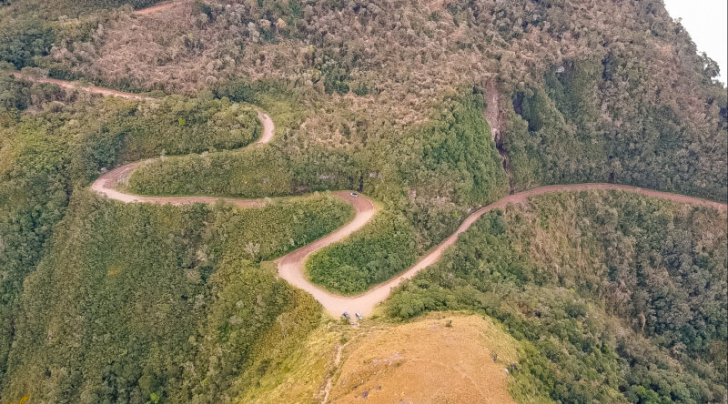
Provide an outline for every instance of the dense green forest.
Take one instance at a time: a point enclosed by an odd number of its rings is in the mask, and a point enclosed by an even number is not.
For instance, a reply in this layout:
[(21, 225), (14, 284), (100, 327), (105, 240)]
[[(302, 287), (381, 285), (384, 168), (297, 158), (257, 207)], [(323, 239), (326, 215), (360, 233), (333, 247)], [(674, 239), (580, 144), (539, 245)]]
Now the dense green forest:
[(35, 269), (45, 252), (54, 227), (64, 216), (72, 193), (88, 184), (102, 168), (110, 168), (122, 160), (156, 156), (162, 153), (186, 153), (248, 143), (261, 132), (253, 111), (233, 103), (172, 98), (153, 102), (153, 104), (94, 97), (81, 93), (68, 92), (53, 85), (37, 85), (0, 76), (0, 243), (0, 267), (2, 271), (0, 309), (0, 375), (5, 374), (9, 348), (16, 333), (19, 300), (25, 277)]
[(389, 280), (396, 274), (405, 270), (414, 263), (417, 255), (415, 232), (411, 225), (400, 216), (396, 216), (388, 212), (380, 212), (367, 226), (343, 242), (329, 246), (313, 254), (306, 263), (306, 271), (310, 281), (324, 286), (328, 289), (346, 294), (351, 294), (363, 292), (373, 285)]
[(164, 194), (187, 193), (253, 197), (257, 196), (294, 194), (326, 189), (360, 189), (371, 195), (398, 205), (406, 202), (400, 200), (407, 190), (429, 196), (439, 195), (462, 206), (481, 205), (495, 200), (507, 193), (507, 182), (496, 150), (489, 138), (489, 128), (481, 112), (485, 104), (481, 93), (450, 99), (429, 122), (412, 128), (400, 136), (372, 140), (366, 149), (329, 149), (316, 145), (300, 145), (293, 139), (287, 144), (257, 149), (248, 149), (224, 153), (182, 156), (174, 159), (153, 161), (137, 169), (130, 178), (130, 191), (146, 194)]
[[(49, 56), (54, 45), (71, 41), (84, 41), (90, 39), (91, 34), (105, 18), (106, 10), (114, 9), (124, 6), (130, 6), (134, 8), (141, 8), (153, 5), (160, 0), (58, 0), (54, 1), (34, 0), (1, 0), (0, 8), (0, 61), (8, 62), (18, 69), (28, 66), (37, 66), (40, 59)], [(82, 15), (88, 19), (83, 20), (71, 20)], [(96, 16), (88, 16), (94, 12), (102, 12)]]
[(445, 259), (401, 287), (386, 305), (389, 315), (403, 320), (431, 310), (474, 310), (499, 319), (513, 336), (531, 345), (527, 361), (518, 365), (536, 381), (542, 394), (560, 402), (698, 403), (724, 401), (726, 393), (726, 340), (728, 336), (726, 281), (728, 266), (726, 213), (616, 192), (554, 194), (532, 198), (527, 206), (513, 206), (485, 215), (461, 237)]
[[(18, 67), (32, 65), (55, 77), (85, 79), (117, 88), (138, 91), (160, 90), (190, 94), (213, 93), (220, 97), (252, 101), (255, 88), (272, 84), (287, 91), (285, 98), (296, 100), (306, 112), (285, 143), (284, 156), (295, 161), (297, 154), (317, 154), (321, 160), (336, 159), (325, 178), (336, 177), (338, 184), (318, 184), (324, 188), (360, 181), (371, 187), (410, 155), (408, 148), (419, 145), (411, 131), (437, 119), (443, 111), (454, 110), (446, 104), (472, 90), (497, 104), (491, 124), (496, 142), (506, 158), (512, 186), (520, 190), (543, 184), (611, 181), (724, 200), (728, 194), (727, 159), (728, 103), (724, 86), (716, 81), (717, 64), (697, 51), (683, 27), (668, 15), (660, 1), (607, 3), (564, 0), (541, 2), (454, 1), (440, 7), (408, 2), (320, 2), (312, 0), (289, 3), (198, 0), (149, 16), (133, 16), (126, 11), (98, 12), (121, 4), (96, 2), (83, 13), (57, 17), (62, 6), (47, 6), (57, 12), (35, 19), (43, 24), (10, 36), (7, 46), (27, 49), (0, 57)], [(453, 198), (453, 184), (447, 184), (427, 199)], [(470, 158), (465, 167), (476, 183), (492, 179), (477, 172)], [(458, 176), (455, 161), (433, 161), (441, 169)], [(16, 1), (5, 14), (26, 15), (21, 6), (33, 1)], [(418, 177), (392, 178), (390, 182), (409, 185)], [(469, 178), (456, 178), (467, 185)]]
[[(454, 1), (440, 7), (408, 2), (320, 2), (312, 0), (294, 3), (214, 1), (200, 0), (156, 16), (138, 17), (124, 12), (88, 15), (57, 25), (50, 40), (37, 28), (22, 41), (29, 49), (45, 43), (42, 57), (3, 56), (17, 66), (32, 64), (58, 77), (81, 77), (118, 88), (140, 91), (157, 89), (190, 94), (225, 88), (225, 82), (274, 82), (298, 95), (309, 111), (303, 128), (295, 128), (286, 151), (325, 147), (324, 155), (340, 149), (360, 149), (366, 157), (358, 158), (383, 170), (385, 160), (405, 161), (407, 149), (392, 146), (412, 128), (434, 118), (454, 95), (488, 88), (486, 99), (498, 102), (493, 127), (496, 141), (506, 158), (514, 189), (569, 182), (618, 182), (724, 200), (728, 194), (727, 162), (728, 103), (724, 86), (714, 80), (718, 71), (715, 62), (699, 54), (681, 24), (670, 18), (660, 1), (606, 3), (565, 0), (537, 2)], [(217, 95), (251, 97), (244, 85), (236, 91), (216, 91)], [(378, 178), (365, 175), (362, 181), (372, 183)], [(29, 63), (14, 62), (25, 57)]]
[[(2, 274), (2, 399), (18, 399), (26, 395), (51, 402), (97, 402), (101, 401), (146, 402), (208, 402), (242, 388), (232, 382), (248, 368), (263, 367), (278, 352), (317, 324), (321, 310), (311, 299), (275, 278), (275, 270), (267, 261), (332, 231), (350, 218), (352, 208), (335, 198), (323, 195), (273, 203), (262, 209), (243, 211), (227, 206), (173, 208), (105, 202), (87, 191), (79, 191), (105, 167), (113, 167), (117, 162), (165, 154), (198, 152), (245, 145), (260, 135), (260, 125), (252, 109), (228, 101), (174, 98), (145, 102), (106, 99), (65, 91), (53, 85), (36, 85), (2, 77), (2, 136), (0, 140), (0, 237)], [(67, 349), (83, 345), (84, 351)]]
[[(517, 189), (526, 189), (538, 184), (551, 184), (593, 182), (617, 182), (725, 201), (728, 193), (728, 178), (726, 154), (728, 150), (725, 91), (710, 99), (706, 108), (713, 117), (699, 126), (680, 114), (678, 104), (652, 105), (640, 87), (629, 86), (626, 95), (632, 101), (629, 106), (616, 104), (625, 101), (605, 99), (605, 92), (611, 92), (621, 82), (629, 82), (628, 72), (623, 65), (627, 63), (624, 55), (610, 53), (605, 60), (580, 60), (567, 65), (564, 72), (546, 74), (545, 89), (528, 89), (516, 93), (513, 98), (515, 111), (504, 138), (504, 149), (508, 152)], [(614, 115), (606, 118), (602, 112), (606, 107)]]
[[(165, 401), (207, 403), (218, 402), (217, 397), (234, 396), (239, 388), (234, 381), (261, 356), (272, 354), (256, 350), (261, 343), (284, 344), (283, 337), (274, 333), (276, 324), (294, 333), (304, 333), (319, 321), (320, 307), (276, 277), (275, 267), (265, 261), (304, 245), (342, 225), (350, 214), (350, 208), (337, 198), (323, 195), (272, 204), (262, 209), (240, 210), (227, 206), (190, 205), (184, 208), (103, 201), (86, 190), (73, 195), (66, 218), (57, 226), (47, 255), (26, 281), (15, 326), (16, 339), (8, 363), (9, 372), (3, 384), (3, 397), (18, 397), (25, 395), (48, 402), (121, 402), (140, 403)], [(273, 332), (278, 341), (263, 341)]]
[[(415, 257), (452, 232), (469, 207), (487, 204), (506, 194), (507, 181), (494, 145), (488, 138), (490, 130), (481, 112), (484, 107), (483, 94), (474, 94), (449, 101), (446, 109), (433, 117), (432, 121), (412, 129), (401, 139), (380, 139), (368, 150), (339, 151), (313, 147), (297, 152), (291, 146), (256, 148), (221, 153), (183, 156), (147, 162), (130, 175), (128, 189), (139, 194), (174, 195), (203, 194), (221, 196), (261, 197), (288, 195), (321, 190), (358, 189), (386, 203), (385, 211), (363, 230), (345, 243), (332, 246), (314, 255), (307, 265), (310, 279), (333, 290), (345, 293), (362, 292), (372, 285), (386, 280), (414, 263)], [(393, 147), (402, 152), (388, 154)], [(437, 194), (440, 200), (429, 201)], [(457, 203), (444, 203), (447, 199)]]

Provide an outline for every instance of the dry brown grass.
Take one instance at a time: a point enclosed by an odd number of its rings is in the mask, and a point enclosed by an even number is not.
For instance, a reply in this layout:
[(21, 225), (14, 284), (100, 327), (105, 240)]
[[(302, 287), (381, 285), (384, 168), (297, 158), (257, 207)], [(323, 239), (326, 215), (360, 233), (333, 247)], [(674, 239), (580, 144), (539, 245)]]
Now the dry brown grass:
[[(510, 377), (504, 368), (518, 359), (518, 343), (487, 317), (451, 313), (432, 313), (414, 322), (405, 324), (392, 324), (369, 320), (355, 327), (332, 321), (325, 322), (318, 328), (295, 350), (262, 377), (256, 387), (248, 390), (235, 401), (241, 403), (346, 403), (353, 402), (392, 403), (513, 403), (508, 387)], [(499, 359), (494, 362), (492, 353), (497, 353)]]
[[(516, 361), (517, 356), (515, 341), (488, 319), (473, 315), (467, 316), (440, 313), (431, 315), (413, 323), (372, 329), (357, 339), (347, 354), (339, 376), (330, 395), (333, 403), (354, 403), (364, 401), (371, 403), (514, 403), (508, 392), (508, 376), (504, 364)], [(493, 352), (498, 353), (498, 362), (493, 362)]]

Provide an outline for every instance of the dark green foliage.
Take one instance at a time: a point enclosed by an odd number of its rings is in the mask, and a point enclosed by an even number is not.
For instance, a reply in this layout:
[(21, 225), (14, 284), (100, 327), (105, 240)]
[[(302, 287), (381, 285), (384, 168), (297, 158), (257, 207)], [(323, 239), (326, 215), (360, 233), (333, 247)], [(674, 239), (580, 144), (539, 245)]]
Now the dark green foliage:
[(19, 81), (7, 75), (0, 74), (0, 112), (9, 119), (18, 111), (25, 110), (31, 102), (31, 93), (32, 89), (31, 83)]
[[(177, 207), (107, 202), (88, 192), (75, 193), (68, 217), (59, 225), (48, 255), (27, 281), (16, 326), (17, 341), (10, 356), (8, 375), (3, 386), (3, 399), (16, 399), (25, 394), (52, 402), (104, 401), (145, 402), (154, 394), (165, 402), (217, 402), (216, 398), (229, 393), (233, 382), (255, 360), (256, 348), (277, 325), (279, 316), (291, 310), (298, 318), (285, 315), (282, 320), (288, 328), (319, 313), (319, 306), (308, 303), (275, 274), (275, 266), (259, 261), (282, 254), (336, 229), (350, 216), (350, 207), (333, 196), (316, 196), (250, 210), (200, 205)], [(296, 311), (299, 303), (309, 312)], [(67, 349), (77, 343), (83, 350)]]
[[(292, 250), (306, 245), (327, 234), (353, 217), (353, 211), (350, 205), (337, 197), (326, 194), (314, 194), (314, 195), (293, 199), (286, 199), (272, 203), (271, 205), (261, 209), (251, 209), (240, 211), (229, 206), (221, 209), (225, 214), (218, 217), (213, 233), (216, 241), (211, 247), (214, 254), (219, 255), (226, 251), (235, 251), (247, 260), (254, 262), (272, 260)], [(262, 238), (260, 232), (265, 229), (271, 229), (269, 234)], [(249, 255), (242, 254), (243, 251)]]
[(244, 80), (234, 80), (218, 85), (212, 89), (217, 98), (221, 98), (226, 97), (232, 101), (241, 102), (254, 102), (255, 98), (255, 90), (249, 82)]
[(212, 18), (212, 12), (211, 7), (201, 0), (195, 0), (192, 6), (192, 12), (195, 14), (203, 14), (207, 16), (208, 18)]
[(305, 154), (288, 154), (275, 146), (267, 145), (263, 147), (255, 147), (212, 154), (190, 155), (152, 161), (143, 165), (133, 172), (129, 180), (129, 190), (136, 193), (161, 195), (188, 194), (256, 198), (282, 196), (329, 190), (349, 189), (355, 187), (354, 178), (358, 177), (352, 167), (352, 159), (350, 155), (320, 149), (313, 147)]
[[(352, 242), (333, 247), (331, 251), (314, 256), (308, 269), (313, 281), (343, 293), (361, 292), (371, 285), (384, 281), (413, 263), (416, 251), (421, 252), (453, 231), (460, 219), (453, 211), (453, 206), (431, 207), (427, 199), (448, 197), (462, 206), (486, 204), (505, 194), (507, 186), (500, 160), (490, 138), (490, 130), (482, 115), (483, 103), (481, 94), (474, 94), (460, 99), (450, 100), (432, 121), (413, 129), (406, 137), (388, 148), (376, 144), (372, 149), (392, 152), (389, 156), (370, 157), (368, 152), (338, 152), (310, 146), (304, 151), (285, 151), (270, 146), (204, 155), (185, 156), (155, 161), (142, 166), (130, 176), (129, 189), (137, 194), (182, 195), (200, 194), (222, 196), (239, 196), (251, 198), (288, 195), (319, 190), (356, 189), (360, 186), (374, 197), (388, 201), (394, 207), (374, 224), (369, 231), (353, 236)], [(403, 179), (380, 186), (381, 180), (367, 173), (396, 172)], [(403, 182), (420, 197), (410, 200), (392, 196), (406, 192)], [(382, 158), (393, 159), (384, 166), (376, 166)], [(420, 245), (414, 245), (415, 233), (421, 234)]]
[(501, 165), (501, 161), (490, 135), (490, 129), (483, 115), (485, 105), (481, 94), (474, 94), (455, 100), (451, 100), (444, 106), (442, 114), (434, 118), (430, 124), (421, 129), (423, 142), (414, 146), (421, 155), (421, 163), (403, 167), (405, 181), (411, 181), (420, 186), (441, 180), (448, 181), (446, 189), (439, 189), (438, 195), (442, 196), (448, 192), (454, 193), (453, 198), (460, 203), (470, 205), (480, 205), (493, 201), (506, 194), (508, 185)]
[[(131, 5), (133, 8), (138, 9), (148, 7), (160, 2), (162, 0), (81, 0), (75, 2), (75, 6), (82, 10), (93, 10), (115, 8), (125, 5)], [(70, 6), (71, 2), (66, 1)], [(56, 6), (60, 7), (62, 3)]]
[(371, 286), (388, 280), (414, 263), (416, 256), (415, 230), (403, 217), (387, 212), (379, 212), (372, 222), (343, 242), (332, 245), (317, 252), (306, 261), (306, 270), (310, 280), (331, 290), (346, 294), (362, 292)]
[[(357, 188), (361, 177), (361, 187), (377, 186), (378, 178), (363, 173), (398, 172), (403, 182), (428, 196), (449, 196), (463, 204), (483, 204), (495, 200), (506, 193), (507, 184), (498, 155), (490, 138), (490, 131), (482, 114), (482, 97), (473, 96), (460, 100), (452, 100), (443, 106), (443, 112), (428, 123), (414, 129), (407, 137), (385, 147), (382, 143), (393, 143), (384, 139), (372, 146), (373, 150), (393, 152), (388, 155), (370, 156), (371, 152), (343, 152), (310, 146), (303, 150), (280, 151), (270, 147), (260, 150), (248, 150), (204, 156), (188, 156), (168, 161), (153, 163), (142, 168), (131, 177), (131, 189), (137, 192), (162, 194), (189, 193), (214, 195), (273, 196), (313, 190)], [(379, 161), (386, 160), (384, 167)]]
[[(26, 391), (47, 402), (217, 402), (232, 397), (277, 364), (276, 354), (294, 345), (317, 323), (320, 307), (276, 278), (267, 260), (320, 236), (348, 217), (341, 206), (325, 199), (277, 204), (261, 211), (240, 212), (229, 207), (169, 208), (113, 205), (78, 192), (104, 168), (143, 158), (240, 148), (260, 135), (253, 111), (223, 100), (260, 102), (269, 109), (273, 92), (302, 114), (277, 111), (278, 134), (274, 145), (245, 151), (170, 158), (145, 166), (132, 177), (132, 189), (149, 193), (266, 196), (300, 194), (317, 190), (360, 189), (384, 204), (384, 213), (362, 233), (311, 258), (324, 285), (347, 292), (359, 291), (408, 267), (421, 252), (451, 233), (466, 213), (507, 193), (506, 177), (483, 115), (483, 95), (469, 88), (497, 82), (501, 109), (512, 92), (515, 112), (499, 125), (513, 185), (519, 190), (549, 183), (611, 181), (726, 200), (726, 89), (713, 83), (716, 63), (698, 55), (683, 28), (669, 17), (659, 1), (619, 2), (520, 1), (452, 2), (434, 12), (403, 1), (194, 2), (192, 16), (163, 25), (156, 20), (96, 11), (129, 4), (138, 9), (156, 0), (22, 0), (0, 3), (0, 60), (46, 69), (51, 77), (89, 80), (129, 90), (162, 90), (204, 94), (198, 100), (166, 99), (150, 105), (118, 100), (90, 101), (57, 88), (0, 79), (0, 393), (15, 402)], [(436, 308), (472, 308), (497, 317), (528, 349), (516, 379), (528, 377), (542, 393), (562, 402), (725, 402), (726, 366), (725, 217), (635, 198), (582, 196), (586, 202), (544, 197), (525, 209), (490, 215), (469, 232), (444, 262), (424, 273), (394, 296), (390, 313), (402, 319)], [(255, 83), (233, 78), (250, 71), (273, 79)], [(3, 377), (12, 340), (17, 340), (8, 377)], [(126, 67), (103, 55), (125, 55)], [(301, 46), (277, 45), (287, 37)], [(72, 212), (61, 222), (72, 197)], [(52, 44), (60, 57), (48, 57)]]
[[(127, 136), (123, 158), (130, 161), (156, 154), (182, 154), (239, 148), (249, 144), (261, 135), (262, 129), (255, 110), (249, 106), (215, 100), (168, 98), (153, 107), (148, 107), (142, 104), (135, 110), (130, 111), (121, 130), (132, 135)], [(161, 129), (165, 132), (153, 136), (149, 131)]]
[(0, 61), (10, 62), (18, 69), (33, 65), (34, 58), (48, 55), (54, 40), (54, 35), (53, 30), (48, 27), (46, 23), (38, 20), (30, 19), (23, 19), (10, 22), (4, 23), (0, 32)]
[[(563, 73), (547, 73), (544, 89), (529, 89), (516, 93), (513, 100), (515, 111), (505, 138), (505, 148), (508, 152), (516, 187), (524, 189), (543, 184), (594, 182), (616, 182), (725, 201), (728, 194), (728, 174), (725, 169), (728, 140), (726, 136), (726, 120), (715, 116), (717, 111), (727, 105), (724, 95), (705, 105), (706, 122), (692, 123), (679, 111), (680, 105), (662, 104), (648, 98), (634, 81), (638, 71), (617, 54), (609, 53), (602, 64), (597, 60), (583, 60), (566, 63)], [(599, 91), (612, 91), (621, 84), (629, 91), (630, 99), (610, 99)]]
[[(449, 100), (431, 120), (393, 138), (383, 137), (372, 140), (364, 150), (340, 150), (311, 145), (279, 149), (276, 145), (230, 152), (172, 158), (144, 165), (132, 174), (129, 185), (131, 191), (146, 194), (197, 194), (250, 197), (281, 196), (323, 190), (359, 189), (376, 199), (383, 201), (410, 221), (421, 237), (421, 248), (428, 248), (455, 229), (468, 206), (488, 204), (507, 193), (507, 182), (500, 159), (490, 138), (490, 129), (482, 115), (483, 103), (481, 94), (472, 94)], [(279, 126), (279, 134), (285, 132)]]
[(191, 155), (153, 161), (143, 165), (133, 172), (129, 180), (129, 189), (134, 193), (165, 195), (180, 195), (203, 194), (221, 196), (240, 196), (250, 198), (272, 197), (292, 194), (292, 177), (285, 157), (280, 150), (267, 147), (229, 151), (210, 155)]
[(51, 2), (40, 0), (21, 0), (12, 2), (12, 8), (11, 12), (16, 15), (29, 15), (46, 20), (55, 20), (62, 16), (74, 17), (86, 15), (97, 11), (115, 9), (127, 5), (129, 5), (135, 9), (139, 9), (149, 7), (163, 0), (58, 0)]
[(667, 202), (613, 192), (551, 195), (532, 199), (529, 207), (509, 208), (505, 214), (497, 211), (482, 217), (446, 255), (444, 260), (422, 273), (395, 293), (389, 305), (389, 314), (399, 318), (408, 318), (429, 310), (474, 309), (499, 319), (516, 338), (530, 342), (535, 348), (522, 368), (541, 383), (541, 393), (563, 402), (642, 402), (658, 396), (659, 402), (705, 402), (722, 400), (726, 393), (725, 353), (728, 330), (725, 276), (727, 271), (726, 214), (704, 208), (683, 207)]
[(336, 59), (324, 57), (324, 58), (316, 60), (316, 67), (320, 70), (323, 77), (324, 89), (327, 94), (331, 94), (335, 92), (339, 94), (344, 94), (348, 93), (350, 88), (348, 84), (349, 78), (346, 70)]
[[(59, 0), (53, 1), (35, 0), (13, 1), (0, 15), (0, 61), (10, 62), (18, 69), (28, 66), (37, 66), (40, 58), (48, 56), (52, 46), (58, 42), (71, 39), (78, 40), (88, 40), (88, 37), (81, 37), (69, 38), (65, 30), (69, 29), (56, 21), (60, 16), (73, 17), (101, 10), (117, 8), (129, 4), (135, 8), (143, 8), (159, 2), (159, 0)], [(97, 26), (97, 22), (92, 22), (93, 26)]]
[[(5, 372), (8, 350), (16, 334), (18, 301), (25, 277), (34, 270), (43, 255), (54, 225), (63, 218), (70, 195), (76, 189), (87, 185), (102, 167), (111, 167), (122, 158), (141, 158), (157, 155), (163, 150), (185, 153), (204, 150), (215, 145), (244, 144), (254, 137), (259, 125), (253, 111), (243, 108), (236, 110), (231, 104), (194, 100), (161, 100), (155, 109), (143, 103), (111, 99), (97, 99), (89, 101), (73, 101), (76, 96), (53, 85), (34, 85), (4, 77), (0, 82), (0, 95), (3, 101), (0, 110), (0, 273), (0, 379)], [(234, 128), (242, 131), (232, 140), (229, 131)], [(179, 124), (180, 116), (189, 119), (182, 130)], [(33, 107), (33, 114), (18, 111), (29, 107)]]

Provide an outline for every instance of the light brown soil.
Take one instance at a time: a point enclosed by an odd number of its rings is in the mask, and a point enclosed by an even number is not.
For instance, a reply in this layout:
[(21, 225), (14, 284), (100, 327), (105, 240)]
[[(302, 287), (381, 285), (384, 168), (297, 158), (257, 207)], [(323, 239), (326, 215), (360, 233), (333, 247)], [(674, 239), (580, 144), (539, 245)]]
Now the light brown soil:
[(503, 130), (500, 113), (499, 101), (500, 95), (495, 80), (491, 80), (486, 84), (485, 93), (486, 91), (487, 103), (485, 113), (484, 113), (491, 130), (491, 137), (493, 142), (495, 142), (499, 135)]
[(148, 15), (154, 13), (163, 11), (174, 7), (186, 2), (187, 1), (172, 1), (160, 3), (151, 7), (146, 8), (134, 11), (134, 14), (139, 15)]
[[(329, 245), (342, 240), (361, 228), (374, 216), (376, 209), (371, 200), (362, 195), (357, 198), (351, 197), (348, 191), (335, 192), (335, 195), (350, 203), (355, 209), (354, 219), (332, 233), (277, 260), (280, 276), (291, 284), (312, 294), (330, 314), (337, 316), (344, 312), (370, 315), (374, 307), (388, 297), (393, 289), (404, 281), (413, 277), (420, 271), (439, 261), (446, 249), (454, 244), (460, 234), (464, 232), (484, 214), (490, 211), (503, 208), (509, 204), (521, 204), (526, 202), (529, 197), (556, 192), (569, 192), (603, 190), (616, 190), (670, 200), (681, 203), (705, 206), (721, 210), (728, 210), (728, 205), (693, 197), (651, 190), (625, 185), (595, 184), (558, 185), (541, 187), (507, 196), (473, 213), (465, 219), (456, 232), (432, 249), (413, 266), (398, 276), (373, 288), (359, 296), (342, 296), (331, 293), (308, 281), (304, 275), (304, 266), (306, 258), (313, 253)], [(173, 197), (150, 197), (127, 194), (117, 190), (115, 186), (125, 180), (138, 163), (130, 163), (103, 175), (93, 183), (92, 189), (99, 194), (126, 203), (149, 203), (178, 205), (196, 203), (213, 203), (220, 200), (245, 208), (261, 207), (266, 204), (265, 200), (187, 196)], [(93, 93), (136, 99), (144, 99), (139, 95), (114, 91), (97, 87), (78, 87), (72, 83), (58, 80), (25, 76), (19, 73), (10, 73), (16, 77), (57, 84), (67, 88), (76, 88)], [(269, 143), (274, 137), (274, 124), (268, 115), (259, 112), (258, 116), (264, 128), (264, 132), (257, 144)]]
[[(508, 374), (505, 370), (506, 364), (517, 361), (517, 354), (514, 341), (490, 320), (477, 316), (455, 316), (440, 317), (431, 315), (417, 322), (372, 330), (360, 338), (346, 358), (330, 396), (332, 403), (514, 403), (508, 392)], [(493, 361), (493, 352), (498, 353), (499, 361)]]
[(73, 82), (42, 77), (31, 76), (16, 72), (10, 72), (9, 74), (19, 79), (23, 79), (40, 83), (48, 83), (55, 84), (63, 88), (84, 91), (89, 93), (100, 94), (106, 96), (113, 96), (122, 98), (139, 100), (150, 99), (137, 94), (121, 92), (104, 88), (93, 86), (83, 86)]

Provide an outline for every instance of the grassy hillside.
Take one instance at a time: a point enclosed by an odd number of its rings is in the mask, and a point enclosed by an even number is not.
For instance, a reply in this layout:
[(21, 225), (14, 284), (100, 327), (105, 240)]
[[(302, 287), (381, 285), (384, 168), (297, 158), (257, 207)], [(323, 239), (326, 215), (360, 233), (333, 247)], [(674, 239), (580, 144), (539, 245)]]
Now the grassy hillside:
[(365, 321), (355, 328), (331, 321), (323, 324), (280, 362), (261, 377), (256, 387), (249, 390), (236, 401), (242, 403), (268, 403), (275, 402), (320, 403), (326, 396), (331, 403), (363, 402), (388, 403), (394, 398), (404, 402), (432, 403), (451, 402), (479, 402), (485, 397), (498, 402), (551, 403), (547, 397), (537, 395), (534, 381), (528, 373), (513, 371), (512, 363), (520, 364), (528, 360), (524, 355), (526, 344), (517, 341), (502, 329), (502, 325), (486, 317), (461, 313), (435, 313), (404, 324), (375, 319)]
[[(46, 257), (26, 280), (15, 325), (15, 341), (8, 363), (9, 371), (3, 383), (3, 400), (16, 400), (27, 394), (35, 400), (54, 402), (97, 402), (101, 401), (146, 402), (219, 402), (217, 398), (233, 396), (240, 387), (233, 384), (234, 379), (254, 363), (257, 355), (272, 355), (256, 349), (263, 341), (274, 347), (317, 324), (321, 308), (277, 278), (274, 265), (260, 261), (279, 256), (334, 230), (348, 219), (351, 208), (332, 196), (320, 196), (269, 205), (265, 208), (241, 211), (232, 207), (127, 205), (102, 201), (87, 191), (75, 195), (66, 217), (57, 227)], [(284, 335), (269, 336), (279, 324)]]
[[(469, 403), (473, 402), (492, 401), (500, 403), (515, 403), (508, 392), (508, 384), (513, 381), (504, 370), (509, 364), (518, 360), (520, 346), (490, 320), (475, 316), (439, 316), (433, 315), (411, 323), (399, 325), (367, 326), (366, 330), (352, 337), (330, 394), (331, 403), (357, 403), (363, 401), (378, 403), (386, 403), (394, 398), (404, 402), (430, 403), (453, 402)], [(492, 360), (495, 353), (500, 359)]]
[[(213, 101), (170, 99), (144, 103), (94, 97), (60, 89), (52, 85), (36, 85), (11, 79), (3, 75), (0, 82), (0, 274), (0, 378), (5, 372), (9, 350), (16, 333), (19, 300), (25, 277), (34, 270), (45, 253), (55, 225), (64, 217), (71, 195), (98, 175), (100, 168), (110, 168), (122, 160), (156, 156), (165, 151), (169, 153), (210, 150), (214, 146), (245, 145), (258, 135), (260, 126), (252, 110), (235, 104)], [(180, 126), (180, 120), (184, 120), (186, 125)]]
[(532, 198), (527, 206), (516, 206), (484, 216), (463, 235), (444, 260), (398, 289), (388, 304), (388, 314), (403, 320), (431, 310), (473, 309), (499, 319), (516, 339), (530, 342), (534, 348), (527, 353), (531, 362), (523, 368), (539, 380), (539, 391), (561, 402), (723, 402), (726, 392), (726, 339), (728, 335), (726, 288), (725, 280), (728, 269), (726, 242), (726, 214), (704, 208), (696, 208), (620, 193), (564, 193)]

